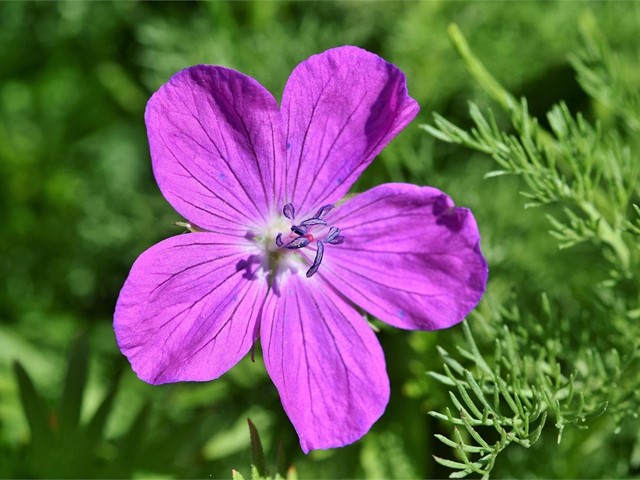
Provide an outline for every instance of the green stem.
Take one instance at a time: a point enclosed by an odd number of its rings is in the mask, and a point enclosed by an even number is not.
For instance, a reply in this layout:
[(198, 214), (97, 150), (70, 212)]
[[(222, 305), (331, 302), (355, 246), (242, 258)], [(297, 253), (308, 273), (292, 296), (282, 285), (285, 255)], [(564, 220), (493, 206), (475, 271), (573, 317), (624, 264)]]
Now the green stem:
[(469, 73), (496, 102), (500, 104), (503, 109), (508, 110), (517, 105), (515, 98), (494, 78), (479, 60), (475, 57), (458, 26), (455, 24), (450, 24), (448, 28), (448, 34), (457, 52), (462, 58)]
[[(521, 105), (511, 93), (506, 90), (484, 66), (480, 60), (473, 54), (464, 36), (457, 25), (453, 23), (448, 26), (448, 34), (457, 52), (463, 60), (466, 68), (471, 77), (482, 87), (484, 91), (506, 111), (517, 111), (517, 116), (522, 118), (524, 114)], [(557, 148), (552, 135), (543, 129), (538, 129), (538, 139), (546, 146), (552, 148)]]

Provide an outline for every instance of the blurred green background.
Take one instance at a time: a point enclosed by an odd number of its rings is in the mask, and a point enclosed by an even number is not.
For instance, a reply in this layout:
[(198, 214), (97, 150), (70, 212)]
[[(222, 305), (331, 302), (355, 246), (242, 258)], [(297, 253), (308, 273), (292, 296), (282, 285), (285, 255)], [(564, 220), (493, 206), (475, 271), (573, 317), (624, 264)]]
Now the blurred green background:
[[(566, 312), (576, 308), (604, 267), (596, 261), (570, 285), (564, 280), (576, 263), (592, 257), (589, 247), (577, 247), (571, 260), (561, 258), (543, 215), (522, 208), (518, 178), (482, 179), (494, 167), (490, 159), (435, 141), (417, 127), (435, 112), (468, 126), (467, 102), (491, 103), (468, 76), (447, 37), (446, 26), (455, 21), (487, 68), (516, 96), (527, 96), (533, 115), (542, 115), (554, 103), (564, 99), (571, 110), (593, 115), (593, 105), (578, 85), (566, 56), (578, 47), (578, 19), (589, 10), (615, 49), (638, 49), (640, 4), (632, 2), (342, 2), (156, 3), (66, 2), (0, 2), (0, 441), (0, 477), (229, 477), (233, 467), (248, 475), (250, 462), (248, 416), (257, 425), (271, 463), (278, 443), (301, 478), (411, 478), (448, 476), (448, 471), (431, 460), (433, 454), (447, 456), (446, 448), (432, 437), (441, 426), (425, 413), (446, 403), (447, 391), (424, 373), (441, 368), (434, 345), (454, 343), (460, 329), (433, 333), (414, 333), (384, 329), (379, 336), (386, 354), (393, 394), (386, 414), (362, 441), (344, 448), (305, 456), (260, 360), (243, 362), (222, 378), (211, 383), (150, 386), (138, 380), (117, 348), (111, 325), (116, 296), (136, 256), (156, 242), (181, 231), (172, 222), (181, 220), (162, 197), (152, 178), (143, 115), (148, 97), (176, 71), (196, 63), (223, 64), (254, 77), (278, 97), (294, 65), (313, 54), (337, 45), (354, 44), (373, 51), (400, 67), (407, 74), (409, 92), (423, 107), (418, 119), (397, 138), (364, 175), (357, 190), (391, 180), (436, 186), (476, 213), (491, 271), (488, 295), (499, 303), (509, 300), (516, 288), (520, 304), (535, 310), (540, 292), (551, 290)], [(516, 471), (545, 476), (535, 452), (514, 450), (496, 465), (496, 478)], [(20, 362), (40, 394), (22, 401), (41, 403), (49, 414), (41, 418), (25, 418), (19, 392), (14, 360)], [(83, 340), (87, 345), (88, 378), (81, 406), (72, 385), (82, 386)], [(49, 444), (38, 445), (32, 422), (45, 421)], [(580, 459), (567, 456), (564, 472), (578, 472)], [(74, 355), (76, 368), (65, 385), (68, 355)], [(94, 424), (91, 435), (82, 429), (63, 426)], [(523, 470), (511, 469), (517, 462), (530, 465)], [(115, 394), (108, 392), (118, 378)]]

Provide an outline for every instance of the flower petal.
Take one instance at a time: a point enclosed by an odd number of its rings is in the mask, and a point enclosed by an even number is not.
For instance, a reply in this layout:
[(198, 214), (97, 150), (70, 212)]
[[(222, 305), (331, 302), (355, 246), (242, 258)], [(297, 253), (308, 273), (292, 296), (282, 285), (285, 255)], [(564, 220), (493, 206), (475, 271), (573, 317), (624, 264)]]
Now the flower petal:
[(207, 230), (242, 230), (243, 226), (265, 217), (281, 187), (281, 175), (275, 175), (284, 158), (284, 139), (282, 122), (276, 101), (271, 94), (255, 80), (236, 71), (216, 66), (199, 65), (183, 70), (175, 75), (152, 96), (148, 103), (145, 116), (155, 177), (164, 196), (179, 213), (190, 221)]
[(145, 251), (135, 262), (119, 296), (114, 317), (114, 327), (119, 347), (132, 364), (133, 369), (142, 380), (154, 384), (182, 381), (205, 381), (217, 378), (233, 366), (249, 351), (256, 337), (256, 323), (266, 295), (266, 284), (251, 274), (257, 263), (241, 246), (229, 242), (228, 238), (212, 233), (192, 233), (169, 238)]
[(389, 398), (389, 384), (382, 350), (372, 330), (363, 317), (323, 282), (292, 274), (279, 296), (273, 295), (267, 303), (260, 329), (262, 345), (266, 367), (279, 392), (282, 403), (299, 436), (302, 449), (306, 453), (310, 450), (337, 447), (352, 443), (362, 437), (383, 413)]
[(404, 74), (396, 67), (376, 55), (356, 47), (344, 46), (311, 57), (296, 67), (285, 86), (282, 103), (282, 115), (287, 129), (287, 161), (286, 168), (287, 200), (303, 213), (311, 211), (322, 205), (333, 203), (343, 197), (360, 174), (380, 151), (415, 117), (419, 109), (415, 100), (408, 96)]
[(326, 220), (337, 227), (345, 238), (343, 244), (327, 249), (319, 275), (323, 276), (350, 300), (385, 322), (400, 328), (431, 330), (445, 328), (461, 321), (478, 303), (486, 287), (488, 268), (480, 250), (478, 229), (472, 213), (467, 209), (454, 206), (450, 198), (437, 189), (406, 184), (385, 184), (358, 195), (341, 206)]

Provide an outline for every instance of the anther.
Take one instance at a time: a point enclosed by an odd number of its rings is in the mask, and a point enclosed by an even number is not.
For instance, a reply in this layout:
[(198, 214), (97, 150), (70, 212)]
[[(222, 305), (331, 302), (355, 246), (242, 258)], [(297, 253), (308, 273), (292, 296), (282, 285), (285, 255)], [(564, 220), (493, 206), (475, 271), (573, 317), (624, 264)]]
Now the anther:
[(306, 277), (309, 278), (314, 275), (317, 271), (322, 261), (324, 252), (324, 244), (321, 240), (316, 241), (317, 247), (316, 255), (313, 263), (310, 269), (306, 273)]
[(291, 227), (291, 231), (300, 236), (302, 236), (306, 235), (307, 231), (303, 226), (294, 225)]
[(284, 245), (285, 248), (290, 249), (299, 249), (305, 247), (310, 243), (309, 239), (303, 236), (301, 236)]
[(328, 223), (324, 220), (320, 218), (311, 218), (301, 222), (300, 225), (301, 226), (306, 228), (307, 227), (315, 225), (321, 225), (326, 226), (327, 224)]
[(326, 241), (329, 242), (339, 235), (340, 231), (337, 227), (330, 227), (329, 232), (326, 238)]
[(325, 239), (325, 241), (333, 245), (338, 245), (344, 242), (345, 237), (341, 235), (338, 234), (340, 234), (340, 230), (336, 227), (331, 227), (327, 236)]
[(328, 204), (321, 207), (316, 214), (314, 218), (321, 218), (334, 208), (334, 205), (330, 204)]
[(327, 242), (331, 244), (332, 245), (337, 245), (341, 244), (345, 241), (345, 237), (341, 235), (339, 235), (334, 238), (331, 240)]
[(294, 219), (295, 217), (295, 210), (294, 206), (290, 203), (287, 204), (283, 206), (283, 214), (286, 218), (290, 219)]

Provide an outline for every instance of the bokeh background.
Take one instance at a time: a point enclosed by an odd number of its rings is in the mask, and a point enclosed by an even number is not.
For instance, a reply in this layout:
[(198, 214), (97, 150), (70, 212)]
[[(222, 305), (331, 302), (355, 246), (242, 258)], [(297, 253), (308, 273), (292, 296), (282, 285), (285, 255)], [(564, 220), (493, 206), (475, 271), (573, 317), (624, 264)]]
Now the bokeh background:
[[(434, 140), (417, 126), (431, 121), (433, 111), (468, 126), (467, 101), (490, 106), (491, 100), (471, 81), (446, 34), (447, 25), (456, 22), (479, 58), (514, 95), (527, 97), (533, 115), (542, 115), (554, 103), (564, 99), (571, 110), (593, 115), (594, 105), (578, 85), (567, 57), (578, 48), (580, 16), (593, 15), (614, 49), (638, 49), (640, 4), (633, 2), (303, 2), (195, 3), (81, 2), (0, 2), (0, 477), (230, 477), (233, 467), (249, 476), (251, 459), (246, 418), (251, 418), (261, 435), (269, 463), (274, 461), (278, 444), (301, 478), (417, 478), (446, 476), (450, 472), (433, 461), (432, 454), (447, 456), (446, 447), (433, 438), (443, 427), (426, 413), (448, 403), (447, 390), (425, 375), (428, 370), (441, 370), (436, 344), (455, 344), (460, 328), (436, 333), (414, 333), (385, 329), (378, 334), (387, 358), (393, 393), (386, 414), (363, 440), (346, 448), (304, 455), (260, 359), (243, 362), (222, 378), (211, 383), (150, 386), (138, 380), (117, 348), (111, 325), (116, 298), (133, 260), (147, 247), (181, 231), (173, 222), (182, 220), (163, 199), (152, 178), (143, 117), (145, 102), (174, 72), (197, 63), (222, 64), (254, 77), (278, 97), (294, 65), (313, 54), (338, 45), (353, 44), (373, 51), (400, 67), (407, 74), (409, 91), (423, 108), (418, 118), (383, 152), (356, 186), (356, 191), (390, 180), (436, 186), (476, 213), (491, 271), (488, 295), (499, 304), (517, 292), (519, 304), (536, 306), (541, 291), (551, 291), (568, 312), (577, 307), (602, 265), (596, 261), (568, 286), (565, 275), (592, 257), (588, 247), (578, 247), (571, 259), (560, 256), (543, 215), (523, 209), (517, 193), (523, 188), (517, 178), (482, 179), (494, 166), (491, 159)], [(515, 448), (500, 458), (493, 475), (499, 478), (515, 471), (532, 476), (548, 476), (541, 463), (554, 456), (541, 445), (529, 451)], [(581, 458), (559, 452), (555, 475), (579, 474)], [(26, 417), (22, 403), (43, 407), (45, 415)], [(31, 379), (34, 395), (24, 395)]]

